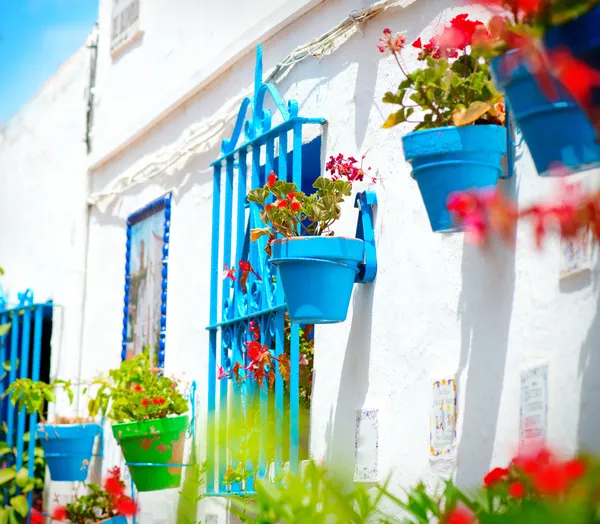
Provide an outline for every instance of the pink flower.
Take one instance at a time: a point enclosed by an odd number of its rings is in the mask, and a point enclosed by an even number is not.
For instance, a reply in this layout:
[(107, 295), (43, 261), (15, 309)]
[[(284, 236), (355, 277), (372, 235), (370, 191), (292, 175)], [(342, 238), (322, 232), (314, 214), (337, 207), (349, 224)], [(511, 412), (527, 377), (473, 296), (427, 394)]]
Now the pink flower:
[(223, 279), (224, 280), (228, 278), (235, 282), (236, 278), (234, 274), (236, 270), (235, 267), (229, 268), (228, 264), (224, 264)]
[(309, 362), (304, 354), (300, 354), (300, 365), (304, 365), (305, 366), (309, 365)]
[(229, 377), (229, 375), (224, 369), (221, 365), (220, 367), (219, 365), (218, 370), (217, 380), (220, 380), (224, 378)]
[(379, 51), (383, 53), (389, 50), (393, 54), (395, 54), (402, 50), (404, 46), (406, 40), (406, 36), (399, 33), (392, 35), (391, 30), (387, 28), (383, 30), (383, 34), (380, 39), (380, 43), (377, 47)]

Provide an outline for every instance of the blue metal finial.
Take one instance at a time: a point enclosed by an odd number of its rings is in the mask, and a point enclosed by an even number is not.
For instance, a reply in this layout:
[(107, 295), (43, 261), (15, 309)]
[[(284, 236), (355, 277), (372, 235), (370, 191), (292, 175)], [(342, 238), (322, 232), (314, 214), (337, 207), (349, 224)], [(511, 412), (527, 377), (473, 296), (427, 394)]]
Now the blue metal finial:
[(31, 289), (27, 289), (25, 292), (19, 293), (18, 292), (19, 307), (25, 307), (33, 305), (34, 300), (33, 299), (33, 293)]

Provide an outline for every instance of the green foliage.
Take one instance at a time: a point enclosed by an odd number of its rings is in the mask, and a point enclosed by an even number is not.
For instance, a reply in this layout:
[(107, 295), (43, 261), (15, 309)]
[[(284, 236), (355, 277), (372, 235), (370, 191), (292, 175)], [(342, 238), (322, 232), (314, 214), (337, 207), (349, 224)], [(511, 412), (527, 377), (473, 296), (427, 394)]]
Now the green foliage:
[[(329, 228), (340, 218), (341, 212), (340, 204), (351, 194), (352, 182), (339, 179), (335, 181), (321, 176), (314, 182), (313, 186), (317, 191), (309, 196), (298, 190), (295, 184), (279, 180), (275, 181), (271, 184), (267, 183), (264, 187), (253, 190), (248, 193), (248, 202), (259, 204), (262, 208), (260, 219), (269, 227), (253, 229), (250, 238), (254, 241), (262, 236), (269, 235), (271, 241), (279, 234), (286, 238), (301, 236), (333, 235)], [(272, 172), (269, 179), (276, 176)]]
[(355, 524), (371, 522), (386, 522), (384, 513), (378, 508), (384, 493), (383, 489), (372, 496), (364, 485), (358, 484), (346, 488), (342, 482), (334, 477), (323, 467), (312, 461), (306, 465), (303, 473), (298, 476), (287, 474), (283, 481), (275, 484), (260, 480), (255, 483), (256, 495), (249, 498), (233, 498), (232, 503), (232, 511), (242, 522), (295, 524)]
[(459, 126), (477, 123), (491, 123), (502, 125), (504, 121), (503, 109), (497, 105), (502, 101), (502, 97), (496, 90), (492, 82), (488, 65), (476, 54), (466, 52), (452, 63), (446, 58), (423, 57), (426, 66), (411, 73), (406, 73), (406, 77), (399, 85), (395, 93), (387, 92), (382, 99), (384, 103), (399, 105), (399, 109), (388, 117), (383, 126), (389, 128), (409, 120), (417, 107), (424, 112), (422, 119), (414, 130), (427, 129), (453, 125)]
[(38, 414), (41, 420), (44, 421), (44, 410), (46, 403), (56, 403), (56, 390), (61, 389), (68, 394), (69, 403), (72, 404), (74, 396), (71, 381), (56, 379), (49, 384), (41, 381), (36, 382), (28, 378), (21, 378), (10, 384), (3, 396), (9, 397), (12, 404), (20, 410), (24, 408), (28, 414)]
[(118, 423), (138, 421), (162, 418), (172, 415), (178, 415), (186, 413), (189, 405), (183, 396), (177, 389), (177, 382), (171, 378), (163, 376), (158, 369), (154, 368), (146, 355), (140, 354), (134, 359), (123, 361), (118, 369), (110, 370), (108, 378), (100, 378), (92, 382), (91, 387), (97, 387), (96, 394), (90, 399), (88, 407), (91, 416), (101, 411), (106, 412), (111, 420)]

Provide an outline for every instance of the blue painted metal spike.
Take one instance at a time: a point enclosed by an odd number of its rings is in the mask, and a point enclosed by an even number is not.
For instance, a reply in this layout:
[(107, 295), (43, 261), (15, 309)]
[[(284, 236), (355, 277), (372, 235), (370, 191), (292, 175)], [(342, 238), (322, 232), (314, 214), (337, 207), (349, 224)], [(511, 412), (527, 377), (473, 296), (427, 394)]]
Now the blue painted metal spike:
[(18, 292), (19, 307), (25, 307), (30, 306), (33, 304), (34, 300), (33, 293), (31, 289), (27, 289), (25, 292), (19, 293)]
[(375, 240), (374, 233), (373, 206), (377, 206), (377, 197), (375, 192), (371, 191), (365, 191), (357, 193), (355, 201), (355, 205), (359, 210), (359, 215), (356, 233), (357, 238), (364, 240), (365, 244), (365, 262), (359, 265), (359, 271), (356, 281), (360, 283), (366, 283), (374, 281), (377, 271), (377, 261)]

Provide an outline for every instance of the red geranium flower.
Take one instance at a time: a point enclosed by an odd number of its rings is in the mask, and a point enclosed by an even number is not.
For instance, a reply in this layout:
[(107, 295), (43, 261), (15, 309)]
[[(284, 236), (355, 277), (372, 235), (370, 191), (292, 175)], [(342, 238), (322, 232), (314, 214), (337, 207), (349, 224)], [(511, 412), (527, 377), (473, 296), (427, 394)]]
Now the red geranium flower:
[(422, 42), (420, 37), (412, 43), (412, 47), (419, 49), (422, 49)]
[(498, 467), (493, 469), (484, 477), (483, 481), (486, 488), (494, 484), (507, 477), (509, 471), (505, 468), (500, 468)]
[(165, 403), (165, 399), (161, 397), (157, 398), (152, 399), (152, 404), (157, 405), (162, 405)]
[(65, 520), (67, 517), (67, 513), (66, 509), (62, 506), (58, 506), (54, 508), (52, 515), (52, 519), (56, 520), (61, 521)]
[(143, 389), (141, 385), (137, 384), (136, 384), (131, 388), (136, 392), (141, 392)]
[(276, 174), (273, 172), (271, 172), (268, 177), (267, 184), (267, 186), (271, 187), (274, 186), (278, 178)]
[(572, 459), (574, 460), (567, 461), (564, 465), (564, 471), (568, 479), (572, 481), (576, 480), (585, 474), (586, 468), (584, 463), (579, 459)]
[(521, 482), (517, 481), (509, 485), (509, 489), (508, 490), (510, 495), (514, 498), (522, 498), (525, 494), (525, 487)]
[(445, 520), (446, 524), (470, 524), (475, 522), (474, 515), (469, 509), (464, 506), (459, 506), (454, 509), (448, 516)]
[(297, 200), (293, 200), (290, 206), (290, 207), (292, 211), (296, 212), (300, 211), (302, 207), (301, 203)]
[(110, 494), (115, 497), (118, 497), (124, 494), (124, 487), (122, 483), (118, 478), (114, 477), (110, 477), (105, 480), (104, 489)]
[(122, 515), (129, 516), (133, 516), (137, 511), (137, 506), (135, 502), (129, 497), (122, 497), (116, 502), (115, 507), (118, 513)]
[(144, 398), (141, 402), (141, 405), (145, 407), (147, 407), (149, 403), (149, 399), (148, 398)]

